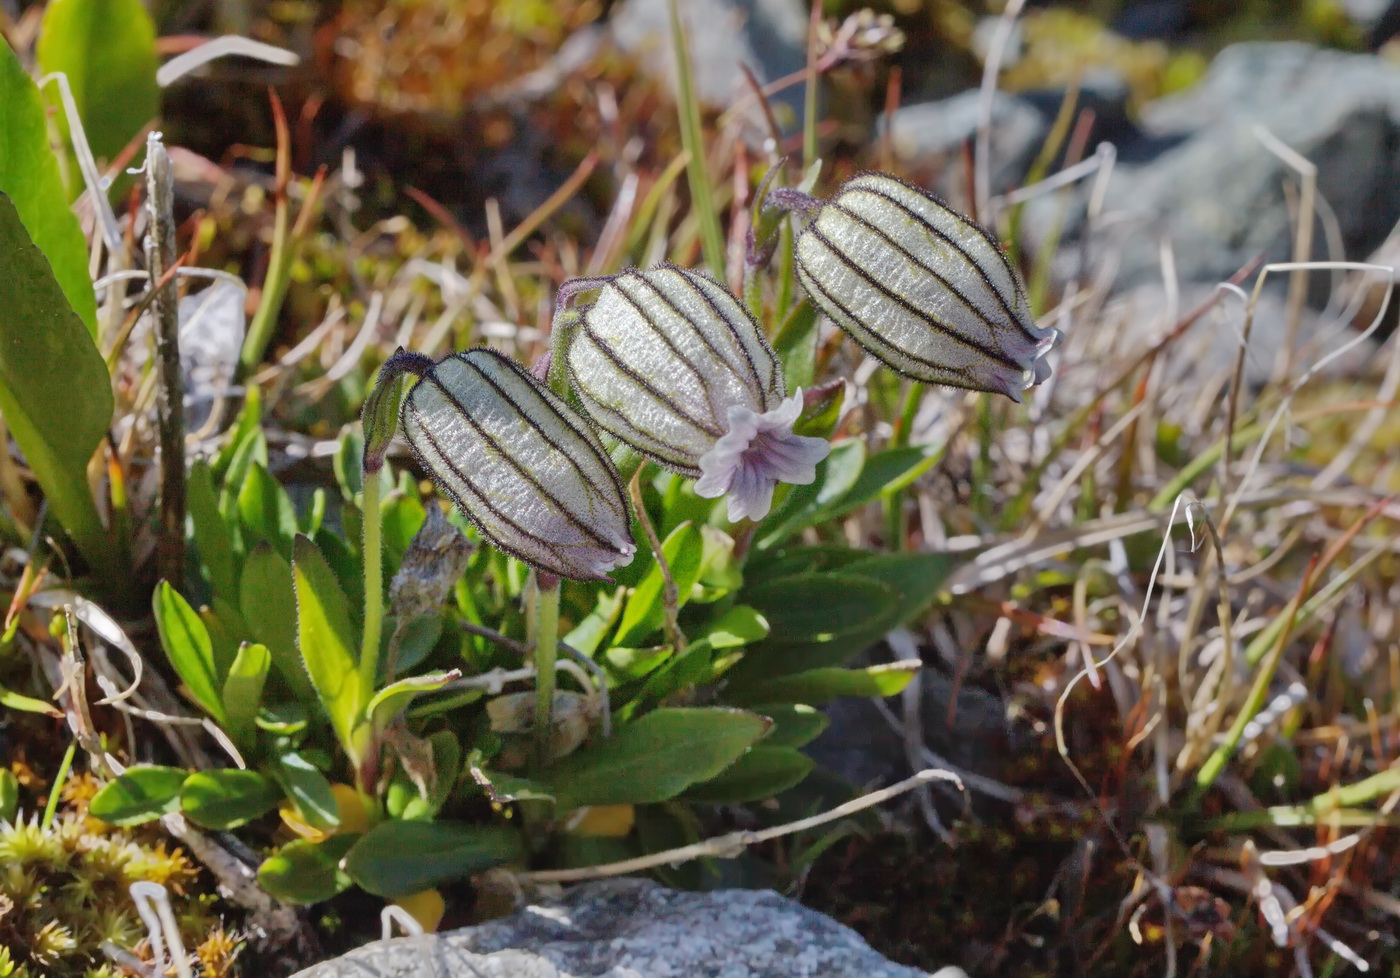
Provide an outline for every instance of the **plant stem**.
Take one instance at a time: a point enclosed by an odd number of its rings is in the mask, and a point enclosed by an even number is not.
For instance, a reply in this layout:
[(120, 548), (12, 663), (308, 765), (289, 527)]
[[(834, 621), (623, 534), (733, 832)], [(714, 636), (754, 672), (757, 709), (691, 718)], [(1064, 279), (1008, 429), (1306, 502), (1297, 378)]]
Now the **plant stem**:
[(69, 745), (62, 760), (47, 802), (41, 825), (41, 829), (46, 832), (52, 824), (55, 817), (62, 789), (68, 777), (75, 755), (78, 741), (74, 739)]
[(361, 677), (368, 689), (374, 689), (377, 684), (378, 661), (383, 620), (383, 597), (381, 528), (382, 524), (381, 489), (380, 472), (365, 473), (362, 498), (363, 508), (363, 539), (362, 556), (364, 571), (364, 629), (359, 667)]
[(549, 764), (552, 723), (552, 709), (555, 687), (555, 670), (558, 647), (560, 584), (558, 578), (545, 572), (537, 572), (536, 582), (537, 596), (535, 604), (536, 619), (534, 661), (536, 672), (536, 703), (534, 731), (535, 746), (534, 757), (536, 771), (542, 770)]

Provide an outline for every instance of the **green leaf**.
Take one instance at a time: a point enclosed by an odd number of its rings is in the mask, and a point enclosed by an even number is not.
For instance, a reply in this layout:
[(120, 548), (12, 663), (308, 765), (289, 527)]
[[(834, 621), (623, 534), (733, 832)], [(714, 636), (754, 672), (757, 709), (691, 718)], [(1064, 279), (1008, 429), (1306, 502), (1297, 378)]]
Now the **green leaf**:
[(330, 832), (337, 828), (340, 822), (339, 807), (330, 783), (325, 776), (300, 754), (289, 752), (279, 757), (270, 775), (280, 782), (286, 795), (291, 799), (303, 819), (310, 825), (323, 831)]
[[(627, 603), (613, 645), (625, 647), (634, 646), (662, 626), (664, 618), (664, 582), (660, 567), (653, 563), (634, 591)], [(685, 523), (675, 529), (662, 544), (662, 552), (669, 565), (677, 588), (678, 606), (685, 606), (699, 574), (703, 552), (703, 542), (699, 528), (691, 523)]]
[(92, 798), (89, 808), (90, 815), (110, 824), (125, 827), (142, 824), (179, 811), (180, 791), (190, 773), (183, 769), (151, 765), (139, 765), (129, 768), (114, 780), (103, 786)]
[(18, 810), (20, 784), (16, 775), (8, 768), (0, 768), (0, 822), (14, 823)]
[(256, 721), (270, 664), (270, 655), (266, 647), (260, 644), (242, 643), (224, 682), (222, 693), (226, 730), (240, 750), (251, 750), (256, 734)]
[[(75, 315), (46, 256), (30, 237), (12, 198), (0, 192), (0, 311), (0, 412), (46, 496), (51, 510), (93, 566), (116, 574), (113, 547), (99, 517), (86, 479), (87, 464), (111, 424), (113, 405), (110, 379), (104, 362), (82, 321)], [(4, 67), (13, 56), (6, 45), (0, 45), (0, 104), (5, 106), (1, 121), (20, 114), (4, 93)], [(0, 122), (0, 186), (14, 186), (5, 154), (21, 145), (6, 142), (5, 122)], [(28, 149), (31, 154), (48, 153), (42, 145)]]
[(737, 703), (781, 702), (821, 704), (841, 696), (889, 697), (900, 693), (919, 671), (919, 662), (911, 660), (858, 669), (821, 668), (742, 686), (730, 686), (730, 698)]
[(162, 645), (170, 662), (194, 701), (221, 725), (226, 722), (212, 643), (204, 622), (183, 597), (165, 580), (157, 586), (153, 601), (153, 610)]
[(504, 826), (410, 820), (390, 820), (381, 823), (365, 834), (346, 856), (346, 870), (354, 881), (369, 893), (388, 898), (403, 897), (501, 864), (523, 860), (526, 852), (519, 831)]
[(898, 606), (893, 614), (899, 623), (910, 623), (932, 603), (942, 585), (954, 568), (952, 556), (943, 553), (911, 552), (879, 554), (849, 563), (843, 568), (845, 572), (880, 581), (893, 588), (898, 596)]
[(775, 725), (763, 742), (764, 746), (797, 748), (805, 745), (820, 735), (830, 723), (828, 717), (808, 704), (800, 703), (770, 703), (751, 707), (752, 711), (767, 716), (774, 721)]
[(297, 535), (294, 544), (293, 574), (298, 608), (298, 645), (310, 679), (341, 743), (357, 762), (353, 733), (365, 716), (365, 709), (372, 694), (357, 670), (356, 645), (347, 601), (326, 561), (308, 537)]
[(754, 747), (717, 777), (691, 787), (684, 796), (687, 800), (716, 803), (741, 803), (758, 801), (778, 795), (801, 782), (815, 765), (812, 760), (791, 747), (770, 746), (765, 743)]
[(809, 386), (813, 381), (818, 337), (817, 330), (820, 319), (817, 308), (807, 299), (803, 297), (789, 312), (774, 336), (774, 348), (782, 363), (785, 378), (790, 388)]
[[(0, 116), (0, 192), (8, 194), (32, 242), (45, 255), (63, 295), (86, 329), (90, 342), (96, 337), (96, 301), (88, 270), (88, 248), (79, 222), (71, 210), (57, 160), (49, 145), (47, 110), (40, 92), (7, 43), (0, 46), (0, 104), (6, 108)], [(19, 254), (7, 239), (0, 250), (6, 257), (7, 279), (28, 280), (16, 263)], [(85, 390), (93, 399), (101, 399), (96, 389), (69, 383), (68, 390)], [(6, 298), (3, 307), (9, 317), (15, 317), (19, 308)], [(8, 221), (0, 218), (0, 232), (8, 239)]]
[(218, 830), (226, 830), (240, 826), (274, 809), (282, 798), (282, 792), (273, 780), (253, 770), (222, 769), (213, 771), (200, 771), (189, 775), (180, 792), (180, 809), (190, 820), (203, 827)]
[(253, 637), (268, 648), (273, 663), (297, 701), (312, 702), (316, 695), (298, 650), (296, 600), (291, 565), (267, 543), (259, 543), (246, 558), (241, 574), (239, 588), (242, 615)]
[(371, 698), (366, 711), (376, 732), (382, 732), (394, 717), (419, 695), (438, 690), (461, 675), (459, 669), (445, 672), (438, 672), (402, 679), (388, 685)]
[(818, 464), (814, 481), (808, 485), (793, 486), (784, 499), (761, 524), (756, 543), (759, 550), (768, 548), (818, 521), (822, 509), (846, 494), (856, 484), (866, 460), (865, 443), (860, 439), (850, 439), (834, 444), (828, 457)]
[(221, 509), (225, 493), (235, 500), (248, 466), (255, 460), (267, 464), (266, 442), (262, 432), (262, 401), (260, 388), (254, 385), (244, 388), (244, 402), (225, 438), (223, 445), (210, 465), (216, 484), (222, 483)]
[(215, 675), (221, 683), (227, 676), (238, 653), (241, 636), (248, 632), (238, 611), (220, 599), (214, 598), (212, 606), (202, 606), (198, 614), (208, 633), (213, 651)]
[(620, 587), (613, 590), (598, 590), (593, 609), (563, 638), (564, 643), (587, 656), (592, 657), (617, 618), (623, 604), (625, 589)]
[(220, 513), (211, 470), (205, 459), (198, 459), (188, 469), (187, 496), (189, 511), (199, 558), (215, 596), (229, 602), (238, 603), (238, 573), (232, 532)]
[(560, 813), (586, 805), (660, 802), (676, 796), (692, 784), (712, 778), (729, 766), (766, 732), (771, 723), (767, 718), (743, 711), (719, 708), (659, 708), (617, 729), (611, 738), (594, 744), (555, 763), (544, 775), (553, 787)]
[(765, 581), (742, 592), (742, 598), (761, 612), (771, 626), (769, 638), (750, 648), (745, 658), (728, 674), (734, 687), (788, 672), (842, 664), (882, 637), (897, 621), (899, 594), (884, 582), (842, 571), (836, 573), (802, 574)]
[(0, 684), (0, 706), (20, 711), (41, 714), (56, 718), (62, 718), (66, 715), (51, 702), (27, 696), (16, 692)]
[(283, 558), (291, 558), (292, 542), (298, 531), (295, 509), (289, 495), (262, 464), (254, 463), (250, 466), (238, 496), (238, 509), (246, 540), (250, 543), (257, 541), (268, 541)]
[(96, 159), (110, 162), (160, 111), (160, 94), (156, 79), (158, 65), (154, 25), (141, 0), (51, 0), (45, 12), (37, 51), (39, 64), (43, 73), (65, 72), (89, 143)]
[[(648, 854), (666, 851), (699, 842), (701, 837), (700, 824), (691, 807), (680, 802), (670, 802), (661, 804), (637, 806), (635, 812), (635, 833), (642, 852)], [(681, 889), (700, 890), (705, 888), (707, 870), (713, 860), (691, 860), (680, 864), (656, 867), (651, 871), (666, 885)]]
[(712, 649), (718, 650), (741, 647), (760, 641), (769, 635), (771, 630), (768, 621), (755, 609), (747, 605), (735, 605), (706, 625), (693, 636), (696, 641), (706, 641)]
[(258, 871), (258, 882), (266, 892), (276, 899), (293, 904), (311, 904), (328, 900), (350, 887), (354, 881), (339, 867), (341, 860), (361, 836), (348, 834), (333, 836), (321, 843), (299, 840), (289, 843), (263, 862)]
[(904, 446), (881, 451), (867, 460), (854, 484), (837, 498), (822, 507), (817, 515), (819, 520), (836, 519), (874, 500), (905, 488), (936, 464), (941, 455), (941, 450), (925, 446)]

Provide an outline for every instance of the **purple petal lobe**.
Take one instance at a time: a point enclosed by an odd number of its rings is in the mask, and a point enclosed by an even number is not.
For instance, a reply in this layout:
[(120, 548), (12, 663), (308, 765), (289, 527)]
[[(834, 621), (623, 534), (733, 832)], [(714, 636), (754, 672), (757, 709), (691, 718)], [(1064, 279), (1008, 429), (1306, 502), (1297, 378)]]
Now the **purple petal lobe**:
[(728, 494), (728, 519), (736, 522), (742, 519), (760, 520), (769, 513), (776, 483), (808, 484), (815, 480), (815, 466), (829, 454), (830, 446), (825, 439), (795, 435), (792, 429), (802, 409), (802, 394), (800, 390), (771, 411), (761, 414), (740, 406), (732, 406), (728, 412), (729, 429), (698, 462), (702, 473), (694, 489), (701, 497), (714, 498)]

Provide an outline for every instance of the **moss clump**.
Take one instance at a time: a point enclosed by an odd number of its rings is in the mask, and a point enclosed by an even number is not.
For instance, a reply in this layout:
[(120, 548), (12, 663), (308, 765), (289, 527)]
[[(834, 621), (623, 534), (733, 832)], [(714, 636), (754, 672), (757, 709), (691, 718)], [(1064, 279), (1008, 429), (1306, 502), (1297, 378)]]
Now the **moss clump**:
[(140, 839), (128, 831), (110, 827), (86, 815), (87, 776), (73, 778), (64, 793), (70, 807), (45, 829), (37, 815), (0, 824), (0, 978), (119, 978), (124, 972), (108, 962), (100, 947), (106, 942), (144, 958), (149, 956), (145, 929), (128, 892), (133, 882), (155, 882), (169, 890), (179, 923), (207, 978), (230, 975), (237, 944), (211, 912), (211, 898), (194, 890), (200, 871), (179, 849), (168, 850), (164, 842)]

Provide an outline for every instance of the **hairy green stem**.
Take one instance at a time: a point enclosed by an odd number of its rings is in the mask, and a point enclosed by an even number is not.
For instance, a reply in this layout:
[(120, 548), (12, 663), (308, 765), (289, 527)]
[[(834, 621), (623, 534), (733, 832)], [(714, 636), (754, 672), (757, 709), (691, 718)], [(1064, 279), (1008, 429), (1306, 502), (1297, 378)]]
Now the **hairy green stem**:
[(381, 529), (382, 525), (381, 484), (380, 474), (376, 471), (365, 475), (363, 489), (363, 547), (362, 554), (364, 570), (364, 628), (359, 669), (361, 677), (369, 690), (376, 686), (384, 608), (383, 603), (382, 556)]
[(534, 727), (534, 759), (536, 772), (549, 765), (551, 749), (552, 711), (556, 679), (555, 670), (558, 646), (560, 587), (559, 580), (551, 575), (537, 572), (537, 586), (534, 662), (536, 673), (536, 705)]

